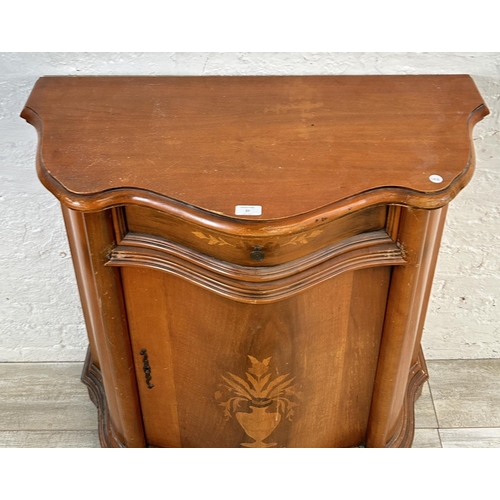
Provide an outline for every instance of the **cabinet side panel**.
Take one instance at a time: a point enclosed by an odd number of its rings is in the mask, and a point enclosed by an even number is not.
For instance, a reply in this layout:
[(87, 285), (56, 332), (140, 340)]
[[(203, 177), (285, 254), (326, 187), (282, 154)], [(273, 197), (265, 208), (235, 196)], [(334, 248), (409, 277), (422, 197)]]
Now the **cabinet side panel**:
[(445, 223), (448, 207), (447, 205), (442, 208), (431, 213), (428, 233), (424, 250), (423, 261), (427, 267), (425, 271), (426, 281), (423, 286), (425, 290), (423, 300), (423, 304), (419, 320), (417, 331), (417, 335), (412, 360), (412, 365), (417, 363), (419, 355), (421, 349), (420, 345), (425, 321), (433, 284), (433, 280), (437, 263), (441, 241)]
[(84, 215), (83, 213), (74, 211), (62, 205), (61, 206), (63, 215), (77, 283), (91, 351), (94, 365), (98, 368), (101, 368), (96, 345), (96, 333), (98, 329), (96, 322), (98, 316), (95, 298), (92, 268), (90, 258), (88, 246)]
[(136, 381), (133, 370), (125, 309), (123, 304), (122, 287), (119, 270), (106, 266), (109, 254), (115, 244), (111, 215), (109, 211), (85, 214), (78, 213), (65, 208), (63, 210), (69, 233), (69, 237), (76, 273), (89, 333), (93, 358), (97, 360), (102, 373), (107, 407), (101, 410), (108, 413), (111, 422), (110, 435), (103, 437), (106, 445), (136, 447), (143, 447), (144, 440)]
[[(290, 298), (270, 304), (252, 304), (236, 302), (213, 293), (178, 277), (160, 271), (125, 266), (122, 270), (127, 296), (127, 307), (147, 439), (149, 446), (216, 447), (345, 447), (363, 445), (368, 420), (391, 268), (383, 267), (346, 272)], [(143, 348), (147, 350), (149, 367), (145, 370)], [(150, 375), (149, 388), (146, 377), (148, 369)]]
[(404, 407), (408, 386), (408, 375), (412, 366), (417, 362), (420, 349), (420, 337), (430, 292), (431, 283), (446, 209), (430, 211), (407, 209), (402, 209), (398, 235), (398, 243), (404, 251), (407, 265), (394, 267), (390, 288), (375, 387), (367, 443), (371, 447), (399, 446), (402, 438), (397, 434), (402, 432), (401, 423), (404, 418)]

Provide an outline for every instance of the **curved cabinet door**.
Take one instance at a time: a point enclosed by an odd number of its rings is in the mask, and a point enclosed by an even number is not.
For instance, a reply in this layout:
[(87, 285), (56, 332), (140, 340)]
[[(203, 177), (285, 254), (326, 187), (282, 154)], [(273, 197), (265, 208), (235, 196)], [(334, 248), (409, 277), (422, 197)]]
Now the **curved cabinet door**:
[(345, 447), (362, 445), (365, 439), (382, 332), (391, 268), (386, 266), (345, 272), (299, 293), (273, 303), (242, 303), (219, 295), (179, 277), (154, 269), (124, 266), (121, 271), (147, 444), (159, 447), (275, 447)]

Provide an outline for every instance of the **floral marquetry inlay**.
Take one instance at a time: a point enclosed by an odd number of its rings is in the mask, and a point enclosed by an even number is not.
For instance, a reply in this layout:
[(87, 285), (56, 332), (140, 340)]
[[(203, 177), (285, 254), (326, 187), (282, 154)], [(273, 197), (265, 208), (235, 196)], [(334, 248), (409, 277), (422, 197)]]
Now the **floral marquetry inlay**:
[[(269, 368), (271, 356), (261, 361), (249, 355), (251, 366), (245, 374), (248, 381), (238, 376), (228, 372), (228, 377), (221, 376), (225, 383), (224, 387), (230, 394), (229, 398), (218, 404), (223, 408), (225, 420), (231, 419), (234, 415), (246, 434), (256, 441), (240, 444), (246, 447), (275, 447), (278, 443), (268, 443), (264, 442), (281, 422), (282, 416), (291, 421), (297, 404), (292, 398), (300, 398), (300, 394), (292, 383), (294, 379), (288, 374), (282, 375), (272, 378)], [(214, 395), (218, 401), (223, 398), (223, 394), (219, 390)]]

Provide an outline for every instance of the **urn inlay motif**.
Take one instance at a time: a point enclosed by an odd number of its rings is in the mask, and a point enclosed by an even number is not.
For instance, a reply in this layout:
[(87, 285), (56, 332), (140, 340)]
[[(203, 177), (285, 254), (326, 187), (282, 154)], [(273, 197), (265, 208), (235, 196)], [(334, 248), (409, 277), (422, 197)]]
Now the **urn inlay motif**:
[[(222, 376), (225, 383), (225, 387), (230, 394), (230, 398), (218, 404), (223, 408), (225, 420), (229, 420), (234, 415), (245, 432), (255, 442), (245, 442), (240, 445), (247, 447), (273, 447), (279, 444), (264, 442), (282, 421), (282, 416), (291, 421), (294, 414), (294, 409), (298, 404), (291, 399), (300, 397), (300, 393), (296, 390), (296, 386), (291, 384), (295, 379), (288, 374), (280, 375), (272, 380), (269, 367), (272, 356), (261, 361), (249, 355), (251, 366), (245, 374), (249, 382), (238, 376), (228, 372), (228, 377)], [(216, 399), (222, 399), (222, 393), (218, 390), (215, 394)]]

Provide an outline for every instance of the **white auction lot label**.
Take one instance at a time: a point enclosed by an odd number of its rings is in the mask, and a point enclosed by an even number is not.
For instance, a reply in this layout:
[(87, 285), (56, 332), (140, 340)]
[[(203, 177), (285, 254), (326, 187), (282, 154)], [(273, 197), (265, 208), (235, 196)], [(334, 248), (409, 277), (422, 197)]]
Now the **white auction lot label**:
[(443, 178), (439, 175), (435, 174), (429, 176), (430, 181), (434, 183), (441, 183), (443, 182)]
[(237, 205), (235, 208), (235, 215), (257, 216), (263, 215), (262, 214), (262, 206), (256, 205)]

